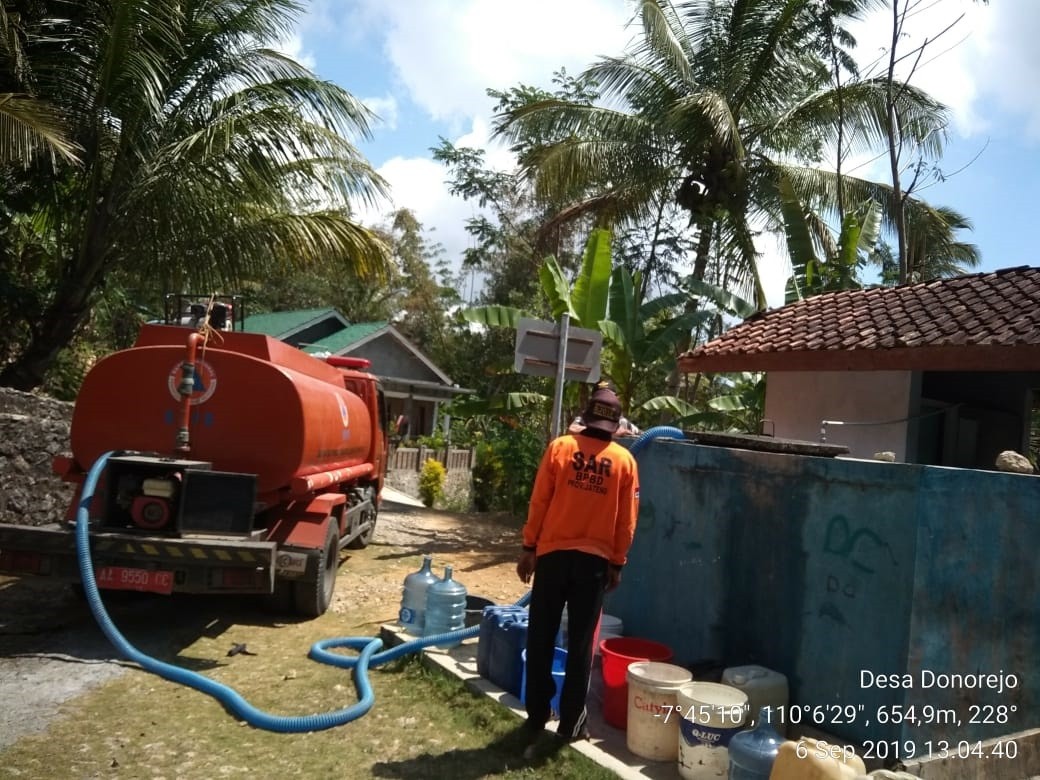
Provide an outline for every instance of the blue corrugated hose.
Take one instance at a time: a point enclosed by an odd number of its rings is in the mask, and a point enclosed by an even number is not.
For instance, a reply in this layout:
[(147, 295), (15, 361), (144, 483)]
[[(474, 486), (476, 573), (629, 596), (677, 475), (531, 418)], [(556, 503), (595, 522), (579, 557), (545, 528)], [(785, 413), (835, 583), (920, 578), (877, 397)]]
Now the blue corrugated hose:
[[(82, 583), (91, 612), (106, 637), (123, 657), (168, 680), (191, 687), (218, 700), (234, 715), (255, 727), (279, 733), (298, 733), (322, 730), (348, 723), (366, 714), (374, 704), (375, 699), (368, 676), (369, 669), (433, 645), (456, 643), (479, 635), (480, 626), (474, 626), (442, 634), (419, 638), (381, 652), (382, 639), (369, 637), (339, 637), (317, 641), (310, 649), (309, 656), (316, 661), (345, 669), (355, 669), (355, 685), (359, 699), (355, 704), (335, 711), (304, 716), (280, 716), (255, 708), (233, 689), (200, 674), (156, 659), (142, 652), (127, 640), (114, 625), (103, 604), (96, 584), (89, 546), (89, 510), (99, 477), (113, 451), (100, 456), (86, 475), (76, 517), (76, 538), (77, 556)], [(682, 430), (663, 426), (644, 431), (630, 449), (634, 455), (655, 437), (683, 438)], [(334, 648), (348, 648), (361, 651), (356, 657), (348, 657), (329, 651)], [(530, 601), (531, 594), (529, 590), (515, 605), (524, 606)]]
[(678, 428), (669, 426), (657, 426), (647, 430), (640, 435), (630, 448), (630, 452), (635, 456), (651, 441), (658, 438), (667, 438), (684, 439), (684, 434), (682, 430)]

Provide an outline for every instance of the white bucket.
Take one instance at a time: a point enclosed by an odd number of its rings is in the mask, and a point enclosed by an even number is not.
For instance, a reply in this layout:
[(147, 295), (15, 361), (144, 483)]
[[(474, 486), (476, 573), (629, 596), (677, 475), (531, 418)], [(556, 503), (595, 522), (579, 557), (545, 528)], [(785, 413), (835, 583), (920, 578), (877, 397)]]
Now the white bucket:
[(599, 627), (599, 631), (594, 644), (594, 654), (600, 654), (600, 649), (599, 644), (601, 640), (610, 638), (623, 636), (623, 622), (621, 618), (603, 613), (600, 620)]
[[(623, 622), (621, 618), (601, 612), (597, 633), (594, 637), (593, 648), (594, 655), (598, 655), (600, 651), (599, 642), (603, 639), (623, 636)], [(559, 638), (560, 646), (567, 647), (568, 614), (566, 606), (562, 612)]]
[(627, 729), (626, 735), (627, 747), (634, 754), (652, 760), (660, 761), (677, 759), (680, 715), (678, 711), (677, 692), (680, 686), (692, 679), (691, 673), (682, 667), (665, 663), (648, 661), (631, 663), (627, 669), (628, 696)]
[(745, 693), (731, 686), (705, 682), (688, 682), (677, 690), (677, 705), (683, 718), (679, 725), (678, 752), (678, 769), (680, 776), (689, 780), (701, 780), (707, 778), (725, 778), (729, 767), (728, 746), (732, 736), (742, 730), (748, 714), (748, 698)]
[(767, 706), (773, 709), (771, 725), (781, 736), (786, 735), (786, 724), (782, 721), (781, 713), (786, 711), (789, 695), (787, 677), (780, 673), (759, 665), (746, 665), (726, 668), (723, 672), (721, 682), (741, 690), (748, 696), (749, 713), (747, 727), (757, 725), (757, 717), (762, 707)]

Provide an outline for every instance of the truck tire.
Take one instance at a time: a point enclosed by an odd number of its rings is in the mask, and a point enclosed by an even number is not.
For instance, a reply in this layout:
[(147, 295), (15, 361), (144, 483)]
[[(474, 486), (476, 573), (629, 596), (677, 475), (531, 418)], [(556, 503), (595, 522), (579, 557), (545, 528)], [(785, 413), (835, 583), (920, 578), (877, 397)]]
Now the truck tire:
[(377, 519), (377, 511), (373, 505), (370, 509), (360, 514), (358, 518), (358, 525), (371, 521), (370, 527), (350, 540), (346, 546), (348, 549), (357, 550), (366, 548), (373, 538)]
[(327, 527), (325, 544), (318, 558), (316, 577), (313, 581), (306, 580), (294, 582), (294, 592), (296, 612), (302, 616), (311, 618), (320, 616), (326, 612), (331, 603), (334, 593), (339, 560), (339, 535), (337, 521), (333, 515), (326, 520)]

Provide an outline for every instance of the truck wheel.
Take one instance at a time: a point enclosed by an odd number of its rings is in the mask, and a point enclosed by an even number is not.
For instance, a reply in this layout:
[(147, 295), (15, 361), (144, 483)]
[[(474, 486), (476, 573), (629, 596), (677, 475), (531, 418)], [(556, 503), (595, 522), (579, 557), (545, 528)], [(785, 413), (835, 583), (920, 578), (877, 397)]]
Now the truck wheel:
[(360, 515), (358, 521), (359, 525), (369, 522), (372, 523), (367, 529), (352, 539), (346, 546), (349, 549), (363, 549), (367, 547), (373, 538), (374, 534), (377, 517), (377, 510), (373, 507)]
[(316, 577), (313, 581), (297, 581), (294, 585), (295, 604), (297, 613), (306, 617), (318, 617), (325, 613), (330, 605), (334, 594), (339, 558), (339, 536), (336, 518), (332, 516), (327, 519), (326, 540), (318, 561)]

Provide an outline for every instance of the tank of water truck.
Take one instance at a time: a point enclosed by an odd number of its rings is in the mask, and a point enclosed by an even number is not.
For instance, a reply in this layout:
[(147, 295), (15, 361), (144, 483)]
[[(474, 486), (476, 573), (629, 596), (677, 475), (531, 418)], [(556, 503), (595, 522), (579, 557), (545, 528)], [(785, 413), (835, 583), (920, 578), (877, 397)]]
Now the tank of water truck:
[(126, 450), (211, 462), (213, 470), (255, 474), (258, 494), (285, 488), (298, 478), (375, 461), (379, 425), (363, 399), (346, 389), (342, 371), (289, 345), (260, 334), (225, 332), (213, 334), (196, 351), (193, 387), (188, 410), (188, 451), (177, 451), (177, 432), (185, 413), (179, 388), (190, 331), (177, 326), (145, 325), (132, 348), (109, 355), (97, 363), (87, 375), (76, 400), (71, 427), (71, 447), (76, 464), (87, 470), (104, 452)]

